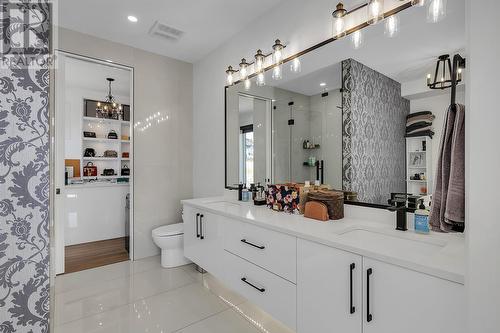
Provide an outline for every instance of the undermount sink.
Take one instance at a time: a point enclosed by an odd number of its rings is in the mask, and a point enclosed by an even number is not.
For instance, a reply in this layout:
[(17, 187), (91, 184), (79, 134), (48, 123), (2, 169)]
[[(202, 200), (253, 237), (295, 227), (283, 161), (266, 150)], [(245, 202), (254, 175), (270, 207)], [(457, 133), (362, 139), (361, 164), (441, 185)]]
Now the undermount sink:
[(203, 202), (203, 204), (210, 205), (214, 205), (230, 207), (240, 207), (240, 204), (234, 202), (222, 200), (217, 200), (215, 201), (211, 201)]
[(417, 253), (425, 255), (434, 253), (446, 246), (446, 242), (436, 239), (426, 238), (426, 236), (413, 233), (407, 233), (396, 231), (378, 231), (356, 227), (337, 233), (344, 241), (353, 242), (363, 244), (375, 244), (392, 250), (401, 251), (408, 253)]

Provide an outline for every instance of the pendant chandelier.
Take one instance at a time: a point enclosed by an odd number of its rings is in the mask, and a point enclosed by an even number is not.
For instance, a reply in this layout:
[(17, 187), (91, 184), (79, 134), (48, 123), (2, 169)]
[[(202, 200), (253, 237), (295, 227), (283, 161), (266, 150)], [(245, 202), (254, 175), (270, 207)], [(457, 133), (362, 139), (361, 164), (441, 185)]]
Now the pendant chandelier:
[(117, 103), (116, 99), (112, 94), (112, 89), (111, 85), (115, 80), (112, 78), (105, 78), (108, 82), (108, 93), (103, 103), (97, 101), (96, 113), (98, 117), (103, 118), (107, 118), (119, 120), (123, 119), (122, 105)]
[[(433, 80), (431, 74), (427, 74), (427, 86), (431, 89), (439, 89), (443, 90), (452, 87), (452, 67), (451, 60), (449, 54), (439, 56), (436, 66), (434, 77)], [(456, 82), (461, 82), (462, 78), (460, 67), (457, 73)]]

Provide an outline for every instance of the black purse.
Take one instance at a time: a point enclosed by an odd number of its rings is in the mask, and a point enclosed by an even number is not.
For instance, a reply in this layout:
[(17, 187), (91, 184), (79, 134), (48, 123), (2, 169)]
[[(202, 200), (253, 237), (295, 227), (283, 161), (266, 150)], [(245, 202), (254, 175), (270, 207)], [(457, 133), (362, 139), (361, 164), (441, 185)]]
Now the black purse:
[(84, 131), (83, 133), (85, 138), (96, 138), (96, 133), (94, 132), (88, 131)]
[(108, 133), (107, 138), (110, 139), (118, 139), (118, 135), (117, 135), (116, 131), (112, 130)]
[(96, 156), (95, 149), (91, 148), (86, 148), (84, 152), (84, 157), (94, 157)]
[(114, 176), (115, 174), (115, 173), (114, 169), (110, 168), (108, 169), (104, 169), (102, 175), (103, 176)]
[(128, 166), (126, 165), (124, 165), (121, 169), (121, 176), (130, 176), (130, 170)]

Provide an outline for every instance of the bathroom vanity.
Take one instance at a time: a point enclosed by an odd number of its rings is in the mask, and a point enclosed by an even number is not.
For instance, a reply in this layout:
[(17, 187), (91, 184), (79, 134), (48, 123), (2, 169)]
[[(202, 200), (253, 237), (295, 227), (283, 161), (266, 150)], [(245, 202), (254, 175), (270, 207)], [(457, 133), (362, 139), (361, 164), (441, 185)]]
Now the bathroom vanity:
[(392, 332), (418, 333), (465, 332), (464, 235), (438, 234), (421, 235), (410, 231), (395, 231), (393, 223), (378, 223), (360, 219), (346, 218), (340, 221), (320, 222), (297, 215), (291, 215), (224, 198), (203, 198), (183, 201), (184, 238), (185, 256), (223, 282), (226, 286), (240, 294), (298, 333), (343, 332), (387, 333)]

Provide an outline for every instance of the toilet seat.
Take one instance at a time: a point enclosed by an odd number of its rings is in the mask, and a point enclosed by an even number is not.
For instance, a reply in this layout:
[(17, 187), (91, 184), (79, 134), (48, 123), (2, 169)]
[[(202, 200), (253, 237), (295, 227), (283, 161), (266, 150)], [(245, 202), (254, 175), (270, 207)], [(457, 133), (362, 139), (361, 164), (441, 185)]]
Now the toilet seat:
[(171, 236), (182, 235), (183, 233), (183, 223), (177, 223), (175, 224), (165, 225), (157, 228), (152, 231), (153, 236), (162, 237), (167, 237)]

